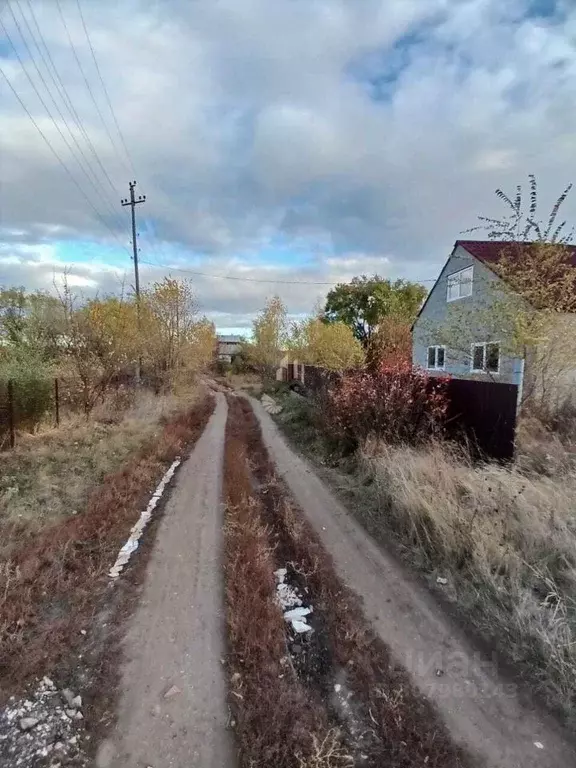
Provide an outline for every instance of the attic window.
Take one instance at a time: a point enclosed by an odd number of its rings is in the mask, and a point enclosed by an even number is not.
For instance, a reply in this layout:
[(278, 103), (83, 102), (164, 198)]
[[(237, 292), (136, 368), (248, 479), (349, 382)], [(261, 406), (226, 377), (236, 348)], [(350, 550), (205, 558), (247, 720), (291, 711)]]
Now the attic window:
[(472, 294), (473, 274), (473, 267), (471, 266), (448, 276), (447, 281), (447, 301), (452, 301), (473, 295)]

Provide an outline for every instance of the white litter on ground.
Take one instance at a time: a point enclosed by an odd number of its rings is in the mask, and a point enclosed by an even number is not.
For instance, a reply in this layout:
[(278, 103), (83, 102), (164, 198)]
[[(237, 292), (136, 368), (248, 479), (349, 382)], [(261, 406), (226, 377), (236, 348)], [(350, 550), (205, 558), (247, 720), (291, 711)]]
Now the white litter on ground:
[(275, 575), (277, 583), (276, 592), (277, 590), (277, 600), (283, 611), (302, 605), (302, 601), (295, 589), (285, 582), (285, 578), (287, 574), (287, 569), (282, 568), (275, 571)]
[(295, 588), (285, 582), (287, 572), (287, 568), (281, 568), (274, 572), (277, 581), (276, 594), (276, 599), (282, 610), (286, 621), (290, 623), (294, 631), (299, 634), (303, 634), (307, 632), (312, 632), (313, 628), (307, 623), (305, 617), (314, 611), (312, 606), (306, 607), (302, 605), (302, 599)]
[(283, 407), (277, 403), (274, 399), (267, 394), (263, 394), (261, 398), (261, 402), (263, 407), (265, 411), (272, 415), (276, 415), (280, 413), (283, 409)]
[(290, 621), (294, 619), (302, 619), (306, 616), (312, 613), (312, 608), (304, 607), (299, 607), (289, 610), (284, 613), (284, 618), (286, 621)]
[(151, 517), (154, 510), (162, 496), (166, 486), (172, 478), (177, 468), (181, 464), (181, 459), (177, 458), (164, 475), (151, 498), (146, 508), (141, 514), (139, 519), (136, 524), (132, 527), (130, 536), (119, 552), (116, 560), (109, 572), (110, 579), (116, 580), (128, 562), (133, 552), (138, 548), (139, 542), (143, 532)]
[(311, 627), (304, 621), (296, 619), (292, 619), (291, 622), (292, 627), (297, 634), (302, 634), (313, 631)]

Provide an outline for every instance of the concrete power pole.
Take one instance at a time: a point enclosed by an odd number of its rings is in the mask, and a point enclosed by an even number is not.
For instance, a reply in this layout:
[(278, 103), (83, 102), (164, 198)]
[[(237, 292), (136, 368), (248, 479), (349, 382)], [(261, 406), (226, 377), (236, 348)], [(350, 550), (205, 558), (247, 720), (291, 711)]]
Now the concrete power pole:
[[(133, 256), (135, 277), (135, 285), (138, 325), (138, 335), (140, 341), (140, 291), (137, 242), (136, 231), (135, 206), (140, 203), (146, 202), (146, 195), (140, 195), (136, 200), (134, 189), (135, 191), (136, 181), (129, 182), (130, 198), (121, 200), (122, 206), (131, 206), (131, 212), (132, 234)], [(141, 356), (139, 356), (136, 377), (139, 384), (141, 377)]]

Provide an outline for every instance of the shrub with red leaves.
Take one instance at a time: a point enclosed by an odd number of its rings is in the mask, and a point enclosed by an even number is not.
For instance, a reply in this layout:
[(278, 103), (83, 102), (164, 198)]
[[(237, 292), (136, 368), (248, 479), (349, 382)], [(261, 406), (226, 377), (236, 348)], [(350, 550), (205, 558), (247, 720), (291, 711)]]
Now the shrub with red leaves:
[(322, 418), (326, 434), (342, 446), (353, 449), (369, 436), (375, 436), (391, 443), (417, 444), (440, 434), (448, 403), (446, 393), (448, 379), (443, 377), (431, 377), (422, 370), (414, 370), (409, 362), (399, 362), (394, 365), (382, 365), (374, 370), (360, 370), (347, 373), (331, 385), (324, 402)]

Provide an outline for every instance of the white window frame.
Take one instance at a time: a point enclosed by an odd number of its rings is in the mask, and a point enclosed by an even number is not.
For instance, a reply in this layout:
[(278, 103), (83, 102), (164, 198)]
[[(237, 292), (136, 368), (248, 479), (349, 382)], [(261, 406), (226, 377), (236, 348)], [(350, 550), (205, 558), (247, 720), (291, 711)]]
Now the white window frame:
[[(473, 291), (474, 271), (474, 266), (472, 265), (447, 276), (447, 291), (446, 298), (447, 302), (455, 301), (472, 296)], [(458, 287), (458, 296), (450, 296), (451, 287), (452, 288), (456, 286)], [(469, 293), (462, 293), (462, 285), (469, 286)], [(470, 280), (463, 280), (464, 273), (470, 273)]]
[[(426, 353), (427, 357), (426, 362), (426, 366), (427, 370), (444, 371), (446, 366), (446, 349), (445, 345), (431, 345), (427, 347)], [(431, 367), (428, 363), (429, 359), (429, 350), (434, 348), (435, 352), (435, 365)], [(444, 364), (441, 366), (437, 366), (438, 350), (441, 349), (444, 351)]]
[[(499, 375), (501, 368), (501, 342), (494, 340), (496, 341), (482, 342), (476, 342), (471, 344), (471, 352), (470, 367), (471, 373), (491, 375)], [(487, 370), (486, 365), (487, 347), (495, 344), (498, 348), (498, 367), (496, 371)], [(474, 368), (474, 352), (476, 347), (483, 347), (483, 368), (480, 369)]]

